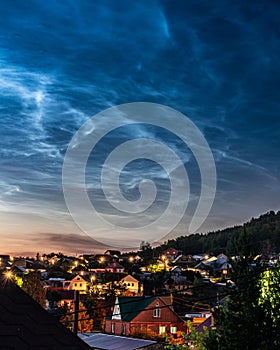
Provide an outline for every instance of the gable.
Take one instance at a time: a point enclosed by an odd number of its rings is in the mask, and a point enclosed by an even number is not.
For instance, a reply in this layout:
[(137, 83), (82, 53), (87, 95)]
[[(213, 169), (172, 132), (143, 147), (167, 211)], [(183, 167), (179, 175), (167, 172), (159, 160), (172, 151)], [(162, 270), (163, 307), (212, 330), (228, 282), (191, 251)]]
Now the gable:
[(126, 282), (130, 282), (137, 283), (139, 282), (137, 279), (130, 275), (129, 275), (125, 277), (121, 280), (122, 283)]
[[(171, 306), (171, 301), (170, 297), (166, 296), (168, 297), (158, 297), (151, 301), (147, 307), (134, 318), (133, 321), (148, 322), (160, 322), (158, 321), (165, 322), (184, 323), (184, 322), (175, 312), (172, 305)], [(154, 317), (154, 310), (159, 308), (160, 312), (160, 316), (158, 317)]]
[(86, 280), (80, 275), (78, 275), (74, 277), (71, 281), (71, 283), (74, 282), (86, 282)]

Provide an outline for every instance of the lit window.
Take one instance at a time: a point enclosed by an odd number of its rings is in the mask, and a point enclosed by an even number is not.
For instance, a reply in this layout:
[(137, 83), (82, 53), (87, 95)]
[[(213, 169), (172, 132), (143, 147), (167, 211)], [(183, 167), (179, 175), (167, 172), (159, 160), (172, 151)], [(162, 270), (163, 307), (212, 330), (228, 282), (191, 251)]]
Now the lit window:
[(176, 334), (177, 330), (177, 327), (173, 326), (171, 326), (170, 329), (170, 333), (172, 334)]
[(160, 303), (156, 303), (156, 305), (154, 306), (158, 307), (154, 309), (153, 312), (153, 317), (158, 317), (156, 318), (160, 317), (160, 309), (158, 308), (159, 304)]
[(166, 327), (164, 326), (160, 326), (159, 329), (159, 334), (163, 334), (166, 333)]

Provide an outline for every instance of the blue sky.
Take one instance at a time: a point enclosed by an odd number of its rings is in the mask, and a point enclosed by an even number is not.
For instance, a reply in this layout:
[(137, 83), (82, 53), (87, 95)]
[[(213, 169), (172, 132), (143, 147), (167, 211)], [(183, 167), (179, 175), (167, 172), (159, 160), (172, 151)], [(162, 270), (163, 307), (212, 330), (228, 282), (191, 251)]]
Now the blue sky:
[[(87, 252), (103, 248), (80, 230), (69, 215), (64, 201), (61, 182), (62, 166), (66, 148), (79, 127), (95, 114), (109, 107), (130, 102), (153, 102), (169, 106), (188, 116), (199, 128), (211, 147), (217, 168), (217, 191), (215, 201), (209, 216), (198, 232), (204, 232), (240, 223), (269, 210), (278, 210), (280, 194), (279, 170), (280, 130), (279, 80), (280, 34), (279, 23), (280, 5), (275, 1), (104, 1), (14, 1), (1, 1), (0, 42), (0, 139), (1, 147), (0, 170), (0, 187), (1, 251), (9, 253), (45, 251)], [(101, 150), (92, 156), (99, 167), (109, 150), (124, 140), (147, 136), (162, 139), (181, 156), (190, 175), (191, 197), (194, 201), (198, 192), (199, 173), (188, 149), (184, 149), (179, 140), (164, 132), (140, 126), (134, 128), (116, 131)], [(124, 193), (133, 198), (137, 189), (137, 178), (142, 176), (142, 167), (136, 161), (122, 176)], [(158, 179), (159, 202), (163, 207), (167, 204), (169, 183), (158, 176), (159, 170), (155, 164), (145, 164), (149, 177)], [(96, 185), (96, 206), (111, 213)], [(176, 229), (177, 233), (187, 234), (186, 223), (192, 212), (192, 208)], [(118, 239), (125, 245), (126, 237), (119, 232)]]

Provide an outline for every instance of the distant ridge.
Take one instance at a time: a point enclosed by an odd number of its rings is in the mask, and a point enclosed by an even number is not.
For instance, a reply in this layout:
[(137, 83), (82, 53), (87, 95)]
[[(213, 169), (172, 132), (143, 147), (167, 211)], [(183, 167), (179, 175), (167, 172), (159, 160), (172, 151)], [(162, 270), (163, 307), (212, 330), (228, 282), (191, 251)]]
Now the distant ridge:
[(180, 250), (185, 254), (205, 253), (206, 252), (214, 254), (227, 253), (232, 255), (237, 254), (235, 242), (239, 237), (245, 225), (250, 240), (250, 244), (252, 248), (252, 254), (258, 254), (260, 253), (269, 255), (280, 253), (280, 211), (277, 212), (271, 211), (262, 215), (257, 218), (253, 218), (248, 222), (243, 225), (236, 226), (203, 234), (194, 234), (186, 236), (181, 236), (175, 239), (167, 241), (159, 247), (155, 248), (156, 251), (164, 250), (170, 247)]

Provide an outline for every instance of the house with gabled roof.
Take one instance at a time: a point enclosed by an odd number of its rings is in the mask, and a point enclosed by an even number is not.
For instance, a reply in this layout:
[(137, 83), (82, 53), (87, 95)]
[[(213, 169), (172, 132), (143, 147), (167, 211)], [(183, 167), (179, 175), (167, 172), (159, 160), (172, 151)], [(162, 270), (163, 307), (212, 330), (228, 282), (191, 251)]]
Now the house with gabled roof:
[(104, 269), (108, 272), (115, 273), (124, 273), (125, 269), (122, 265), (117, 262), (114, 262), (110, 264)]
[(63, 288), (70, 290), (77, 290), (81, 293), (85, 293), (88, 289), (88, 287), (90, 284), (90, 282), (87, 276), (76, 275), (72, 280), (68, 281), (63, 281)]
[(166, 250), (165, 250), (163, 254), (164, 254), (167, 259), (171, 262), (173, 262), (179, 255), (179, 251), (174, 248), (170, 247)]
[(119, 335), (127, 335), (139, 330), (160, 335), (165, 333), (170, 334), (174, 334), (178, 331), (186, 331), (186, 327), (185, 323), (176, 313), (173, 308), (170, 297), (157, 296), (147, 297), (126, 297), (121, 296), (116, 297), (114, 309), (112, 315), (106, 319), (105, 326), (105, 333), (109, 333)]
[(120, 286), (122, 286), (128, 291), (132, 293), (132, 295), (141, 295), (142, 291), (143, 293), (143, 288), (141, 288), (141, 285), (139, 281), (134, 277), (130, 275), (128, 275), (123, 278), (122, 278), (120, 282), (119, 281)]
[(121, 254), (121, 252), (117, 250), (106, 250), (104, 254), (104, 255), (108, 255), (114, 258), (120, 258)]

